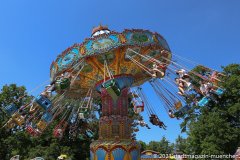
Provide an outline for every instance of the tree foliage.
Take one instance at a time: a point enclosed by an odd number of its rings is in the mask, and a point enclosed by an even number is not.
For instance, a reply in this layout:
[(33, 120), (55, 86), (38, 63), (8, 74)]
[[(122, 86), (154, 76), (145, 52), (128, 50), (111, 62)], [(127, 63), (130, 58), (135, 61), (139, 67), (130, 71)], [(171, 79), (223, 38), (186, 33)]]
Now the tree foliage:
[(157, 151), (158, 152), (168, 154), (173, 153), (174, 149), (174, 144), (169, 142), (164, 136), (163, 136), (161, 140), (159, 141), (150, 141), (146, 148), (146, 149), (151, 150)]

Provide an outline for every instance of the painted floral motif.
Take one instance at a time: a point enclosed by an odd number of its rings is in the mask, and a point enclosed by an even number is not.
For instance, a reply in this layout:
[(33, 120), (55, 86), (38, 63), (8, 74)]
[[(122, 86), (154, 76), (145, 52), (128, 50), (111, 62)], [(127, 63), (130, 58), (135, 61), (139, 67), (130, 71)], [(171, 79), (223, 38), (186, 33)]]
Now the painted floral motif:
[(101, 40), (94, 41), (92, 45), (92, 48), (97, 50), (106, 49), (112, 45), (113, 45), (114, 42), (110, 39), (99, 39)]

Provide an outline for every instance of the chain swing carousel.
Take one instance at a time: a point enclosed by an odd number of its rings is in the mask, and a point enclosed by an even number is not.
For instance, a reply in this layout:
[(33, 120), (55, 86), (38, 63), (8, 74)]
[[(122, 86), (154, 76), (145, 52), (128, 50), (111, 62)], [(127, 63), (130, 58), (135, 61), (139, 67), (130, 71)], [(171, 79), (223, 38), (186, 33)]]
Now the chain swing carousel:
[[(161, 35), (145, 30), (136, 29), (124, 30), (122, 33), (111, 31), (105, 26), (99, 26), (93, 29), (91, 38), (85, 39), (83, 43), (74, 45), (62, 52), (52, 64), (50, 73), (51, 83), (47, 85), (45, 90), (30, 103), (19, 108), (13, 103), (2, 108), (11, 119), (3, 126), (11, 130), (20, 126), (33, 136), (40, 136), (48, 126), (54, 121), (58, 122), (53, 131), (54, 136), (61, 139), (66, 131), (69, 131), (69, 138), (76, 138), (93, 137), (94, 133), (88, 124), (94, 112), (94, 108), (99, 108), (101, 112), (99, 123), (99, 136), (98, 140), (93, 141), (90, 147), (90, 160), (136, 160), (140, 159), (140, 146), (134, 139), (134, 132), (138, 131), (137, 126), (146, 127), (150, 129), (149, 125), (142, 119), (134, 120), (131, 115), (138, 114), (144, 111), (148, 113), (150, 123), (163, 129), (167, 129), (167, 127), (160, 119), (157, 114), (162, 108), (154, 108), (149, 97), (140, 86), (145, 82), (149, 82), (153, 90), (161, 101), (164, 109), (170, 118), (179, 118), (187, 112), (193, 105), (202, 106), (208, 105), (210, 101), (217, 102), (217, 98), (221, 97), (224, 91), (220, 86), (222, 74), (211, 69), (201, 66), (208, 71), (204, 76), (191, 70), (187, 67), (172, 60), (172, 56), (175, 56), (179, 61), (183, 60), (192, 63), (194, 63), (182, 57), (172, 54), (166, 41)], [(192, 92), (197, 92), (196, 103), (188, 104), (184, 101)]]

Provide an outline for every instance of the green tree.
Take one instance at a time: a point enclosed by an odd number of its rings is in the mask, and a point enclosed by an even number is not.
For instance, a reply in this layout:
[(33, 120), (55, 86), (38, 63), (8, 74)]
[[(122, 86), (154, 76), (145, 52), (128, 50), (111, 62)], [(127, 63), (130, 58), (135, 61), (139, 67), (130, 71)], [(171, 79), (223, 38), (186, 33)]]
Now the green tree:
[(26, 150), (23, 146), (30, 144), (28, 136), (22, 132), (16, 133), (14, 134), (10, 131), (12, 130), (8, 131), (6, 129), (1, 127), (7, 122), (8, 118), (2, 108), (8, 105), (13, 103), (18, 107), (19, 107), (30, 102), (32, 96), (28, 96), (26, 92), (26, 88), (23, 86), (18, 87), (15, 83), (10, 85), (6, 85), (1, 89), (0, 96), (0, 128), (0, 155), (0, 159), (10, 159), (11, 156), (17, 154), (26, 154)]
[(138, 142), (141, 146), (141, 152), (142, 152), (147, 149), (147, 144), (146, 143), (142, 141), (138, 141)]
[(187, 139), (184, 138), (179, 135), (176, 140), (174, 146), (175, 151), (178, 152), (182, 153), (186, 153), (187, 145)]
[(147, 149), (149, 150), (153, 150), (161, 153), (162, 154), (168, 154), (173, 153), (174, 148), (174, 144), (171, 144), (165, 137), (161, 137), (163, 138), (158, 142), (159, 141), (150, 141), (148, 145), (147, 144)]

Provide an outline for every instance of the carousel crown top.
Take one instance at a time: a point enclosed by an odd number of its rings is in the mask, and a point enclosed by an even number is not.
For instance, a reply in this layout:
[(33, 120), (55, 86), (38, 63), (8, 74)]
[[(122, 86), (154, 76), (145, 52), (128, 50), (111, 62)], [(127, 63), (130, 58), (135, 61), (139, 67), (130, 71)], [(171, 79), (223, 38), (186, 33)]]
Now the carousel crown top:
[(101, 24), (98, 26), (93, 28), (92, 32), (92, 36), (95, 36), (100, 34), (109, 33), (110, 31), (107, 26), (102, 26)]

